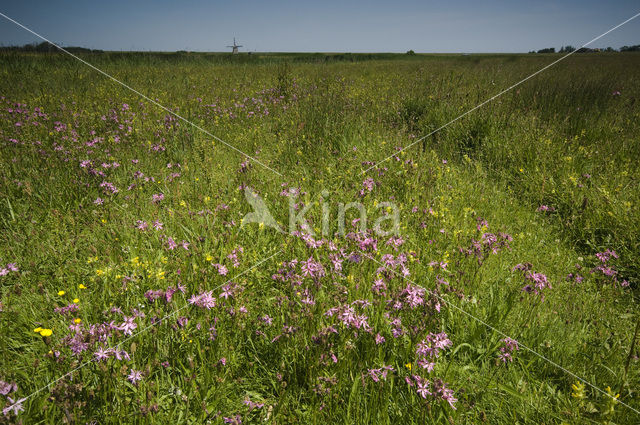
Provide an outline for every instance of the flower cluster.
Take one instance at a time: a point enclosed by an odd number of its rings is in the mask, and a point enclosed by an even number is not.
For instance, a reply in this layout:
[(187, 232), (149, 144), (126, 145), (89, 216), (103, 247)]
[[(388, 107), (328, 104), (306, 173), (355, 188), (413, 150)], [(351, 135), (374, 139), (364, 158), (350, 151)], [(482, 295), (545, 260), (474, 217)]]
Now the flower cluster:
[(508, 337), (501, 340), (504, 344), (500, 349), (499, 359), (505, 363), (510, 362), (514, 359), (512, 356), (513, 352), (519, 350), (518, 342), (515, 340)]
[(629, 283), (626, 279), (619, 282), (617, 276), (618, 272), (611, 264), (611, 260), (619, 258), (617, 254), (614, 250), (607, 249), (607, 250), (594, 254), (599, 262), (599, 264), (589, 272), (593, 273), (597, 273), (611, 280), (614, 286), (620, 285), (622, 287), (628, 287)]
[(551, 284), (548, 280), (547, 276), (542, 273), (536, 272), (532, 270), (533, 266), (531, 263), (526, 263), (522, 264), (518, 264), (513, 267), (512, 271), (521, 271), (524, 275), (525, 285), (521, 290), (527, 293), (532, 293), (540, 296), (542, 302), (544, 298), (543, 290), (552, 288)]
[(5, 276), (9, 274), (11, 272), (18, 272), (19, 270), (16, 264), (17, 263), (10, 263), (5, 266), (5, 267), (0, 269), (0, 276)]

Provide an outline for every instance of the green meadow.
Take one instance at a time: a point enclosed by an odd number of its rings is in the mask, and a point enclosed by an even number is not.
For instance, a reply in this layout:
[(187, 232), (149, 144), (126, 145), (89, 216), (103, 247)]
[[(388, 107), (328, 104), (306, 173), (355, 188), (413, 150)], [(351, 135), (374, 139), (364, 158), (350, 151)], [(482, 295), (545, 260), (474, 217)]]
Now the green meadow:
[[(80, 57), (146, 97), (62, 53), (21, 53), (0, 51), (0, 423), (300, 424), (635, 424), (640, 420), (637, 293), (640, 282), (640, 53), (589, 53), (573, 55), (454, 122), (450, 121), (559, 58), (556, 54), (498, 55), (286, 54), (82, 53)], [(246, 194), (256, 193), (274, 221), (242, 219), (253, 210)]]

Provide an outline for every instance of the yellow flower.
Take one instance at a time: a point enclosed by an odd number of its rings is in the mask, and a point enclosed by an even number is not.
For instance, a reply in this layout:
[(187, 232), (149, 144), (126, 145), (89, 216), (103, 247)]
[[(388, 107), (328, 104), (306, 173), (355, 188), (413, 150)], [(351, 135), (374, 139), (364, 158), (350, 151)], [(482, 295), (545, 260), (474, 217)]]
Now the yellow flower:
[(584, 384), (580, 382), (577, 382), (571, 386), (574, 391), (571, 395), (575, 398), (576, 398), (580, 400), (587, 398), (584, 392), (585, 388)]
[(41, 336), (46, 337), (51, 336), (52, 334), (52, 330), (50, 329), (43, 329), (39, 332)]
[(78, 298), (74, 298), (73, 301), (73, 303), (77, 303), (75, 304), (79, 303), (80, 300)]
[(33, 330), (35, 333), (40, 333), (42, 330), (42, 328), (40, 327), (38, 327)]
[(58, 296), (62, 296), (65, 295), (65, 291), (64, 290), (60, 290), (59, 292), (58, 290)]
[(75, 320), (74, 318), (74, 323), (78, 324), (81, 323), (82, 320), (80, 318), (76, 318)]
[(81, 289), (86, 289), (86, 286), (83, 284), (79, 284), (78, 288)]
[(405, 366), (410, 372), (412, 368), (412, 365), (409, 361), (409, 363), (405, 364)]
[(612, 399), (617, 400), (620, 396), (620, 394), (615, 394), (613, 390), (612, 390), (610, 386), (607, 386), (605, 389), (607, 393)]

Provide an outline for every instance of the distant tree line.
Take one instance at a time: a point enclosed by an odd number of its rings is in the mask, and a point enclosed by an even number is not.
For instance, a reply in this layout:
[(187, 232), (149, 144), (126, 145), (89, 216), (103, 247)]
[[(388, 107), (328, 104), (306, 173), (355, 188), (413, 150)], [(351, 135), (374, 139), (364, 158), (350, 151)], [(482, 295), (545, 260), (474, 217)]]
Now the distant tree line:
[[(1, 46), (0, 51), (35, 52), (42, 53), (57, 52), (60, 50), (52, 44), (48, 42), (42, 42), (40, 43), (33, 43), (27, 44), (20, 46)], [(66, 50), (72, 53), (102, 53), (103, 50), (90, 49), (82, 47), (77, 47), (71, 46), (69, 47), (62, 47)]]
[[(34, 43), (36, 42), (18, 46), (0, 46), (0, 51), (33, 52), (43, 53), (58, 52), (58, 48), (48, 42)], [(560, 47), (557, 53), (570, 53), (576, 51), (576, 53), (612, 52), (636, 52), (640, 51), (640, 45), (626, 46), (622, 46), (619, 50), (611, 47), (603, 48), (587, 48), (585, 47), (577, 49), (570, 45)], [(70, 46), (63, 48), (72, 53), (103, 53), (103, 50), (84, 48), (85, 47)], [(536, 51), (534, 50), (530, 51), (531, 54), (538, 53), (556, 53), (555, 47), (548, 47)], [(346, 57), (333, 57), (329, 59), (338, 60), (353, 59)], [(414, 50), (410, 50), (405, 53), (411, 56), (415, 55)], [(186, 53), (184, 50), (177, 53)]]
[[(563, 46), (557, 51), (560, 53), (570, 53), (575, 51), (577, 53), (585, 53), (608, 52), (631, 52), (640, 51), (640, 45), (628, 46), (622, 46), (619, 50), (611, 47), (601, 48), (588, 48), (584, 47), (577, 49), (570, 45)], [(554, 47), (550, 47), (535, 51), (531, 51), (528, 53), (555, 53), (556, 49)]]

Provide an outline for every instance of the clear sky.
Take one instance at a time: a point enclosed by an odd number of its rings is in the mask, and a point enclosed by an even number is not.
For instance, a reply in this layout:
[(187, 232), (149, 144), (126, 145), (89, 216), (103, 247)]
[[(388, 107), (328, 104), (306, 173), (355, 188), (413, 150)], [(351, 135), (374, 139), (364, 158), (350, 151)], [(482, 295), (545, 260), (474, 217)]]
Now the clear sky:
[[(54, 42), (67, 46), (78, 46), (107, 50), (162, 50), (225, 51), (235, 36), (243, 51), (312, 52), (404, 52), (411, 49), (417, 52), (522, 52), (570, 44), (578, 47), (640, 11), (640, 0), (613, 0), (609, 1), (577, 0), (553, 1), (546, 0), (510, 1), (499, 0), (435, 1), (399, 0), (346, 0), (294, 1), (280, 0), (170, 1), (128, 0), (94, 1), (76, 0), (58, 1), (0, 0), (0, 11)], [(599, 47), (640, 44), (640, 17), (590, 46)], [(38, 39), (0, 16), (0, 43), (4, 45), (26, 44)]]

